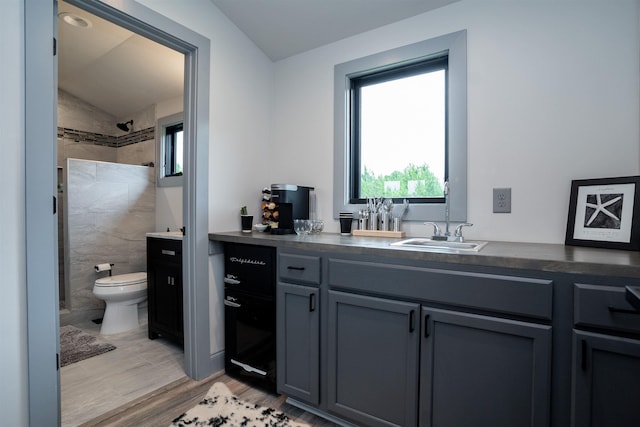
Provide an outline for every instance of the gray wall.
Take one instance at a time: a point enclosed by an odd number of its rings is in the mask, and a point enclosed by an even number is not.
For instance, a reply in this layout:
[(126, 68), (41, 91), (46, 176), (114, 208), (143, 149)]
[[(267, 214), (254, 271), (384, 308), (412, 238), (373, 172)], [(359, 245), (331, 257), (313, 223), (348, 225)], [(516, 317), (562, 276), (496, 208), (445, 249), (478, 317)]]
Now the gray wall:
[(68, 159), (66, 170), (67, 193), (65, 210), (66, 252), (65, 259), (67, 303), (72, 310), (84, 310), (104, 307), (104, 303), (93, 296), (92, 289), (95, 280), (106, 273), (95, 273), (94, 266), (100, 263), (114, 263), (113, 274), (120, 274), (146, 270), (146, 245), (145, 236), (147, 232), (155, 231), (155, 177), (153, 168), (95, 161)]

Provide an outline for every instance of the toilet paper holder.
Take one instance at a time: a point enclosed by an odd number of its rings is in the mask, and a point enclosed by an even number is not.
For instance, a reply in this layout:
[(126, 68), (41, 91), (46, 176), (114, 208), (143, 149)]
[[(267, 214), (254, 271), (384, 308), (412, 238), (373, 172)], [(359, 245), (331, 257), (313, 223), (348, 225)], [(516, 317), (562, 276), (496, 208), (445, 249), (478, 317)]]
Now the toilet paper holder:
[(114, 263), (104, 263), (102, 264), (98, 264), (94, 266), (96, 272), (108, 271), (109, 272), (109, 276), (112, 276), (112, 268), (114, 265)]

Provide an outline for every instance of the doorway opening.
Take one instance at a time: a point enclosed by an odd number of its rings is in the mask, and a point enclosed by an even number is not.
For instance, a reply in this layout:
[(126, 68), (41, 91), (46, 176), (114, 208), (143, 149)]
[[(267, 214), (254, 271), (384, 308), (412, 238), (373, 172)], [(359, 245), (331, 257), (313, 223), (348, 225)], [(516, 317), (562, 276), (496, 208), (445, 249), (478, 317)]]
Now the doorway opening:
[[(57, 58), (51, 55), (51, 40), (56, 38), (56, 3), (37, 0), (25, 0), (25, 130), (26, 184), (27, 308), (29, 388), (28, 393), (30, 425), (47, 425), (60, 418), (59, 371), (55, 368), (59, 350), (59, 312), (57, 272), (56, 162), (55, 136), (56, 120)], [(184, 322), (185, 343), (184, 366), (187, 376), (200, 380), (220, 368), (210, 359), (208, 305), (208, 220), (207, 216), (208, 196), (207, 173), (208, 161), (209, 85), (209, 40), (196, 33), (133, 1), (119, 0), (117, 8), (98, 0), (68, 0), (71, 4), (179, 52), (185, 55), (184, 125), (185, 129), (183, 206), (185, 233), (183, 242)], [(52, 197), (54, 201), (53, 216), (50, 208)]]

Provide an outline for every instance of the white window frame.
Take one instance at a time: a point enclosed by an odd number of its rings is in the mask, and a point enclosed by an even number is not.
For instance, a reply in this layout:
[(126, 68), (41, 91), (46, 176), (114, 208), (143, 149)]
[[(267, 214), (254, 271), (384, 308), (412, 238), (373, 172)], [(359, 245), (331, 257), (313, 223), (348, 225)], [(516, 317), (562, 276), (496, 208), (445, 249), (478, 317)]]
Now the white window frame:
[[(335, 219), (339, 218), (339, 212), (345, 211), (356, 212), (364, 207), (360, 204), (349, 204), (350, 145), (349, 118), (350, 79), (379, 70), (447, 54), (449, 65), (449, 76), (447, 98), (447, 128), (448, 140), (447, 163), (449, 188), (450, 222), (465, 222), (467, 218), (467, 65), (466, 30), (456, 32), (336, 65), (334, 69), (334, 192), (333, 215)], [(445, 217), (445, 207), (444, 203), (413, 203), (409, 209), (404, 220), (425, 221), (443, 221)]]
[(184, 174), (179, 176), (165, 176), (165, 138), (166, 128), (176, 124), (184, 122), (184, 115), (182, 112), (158, 119), (156, 129), (156, 164), (157, 186), (160, 187), (174, 187), (183, 185), (183, 178)]

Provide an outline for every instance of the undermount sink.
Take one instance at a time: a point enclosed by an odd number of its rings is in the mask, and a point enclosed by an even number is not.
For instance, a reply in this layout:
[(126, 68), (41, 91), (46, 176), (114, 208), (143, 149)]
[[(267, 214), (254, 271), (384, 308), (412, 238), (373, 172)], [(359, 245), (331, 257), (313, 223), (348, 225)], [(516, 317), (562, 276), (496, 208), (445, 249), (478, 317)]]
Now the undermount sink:
[(477, 253), (489, 242), (479, 241), (458, 242), (452, 241), (441, 241), (424, 238), (411, 238), (390, 244), (394, 246), (437, 252), (466, 253), (466, 252)]

